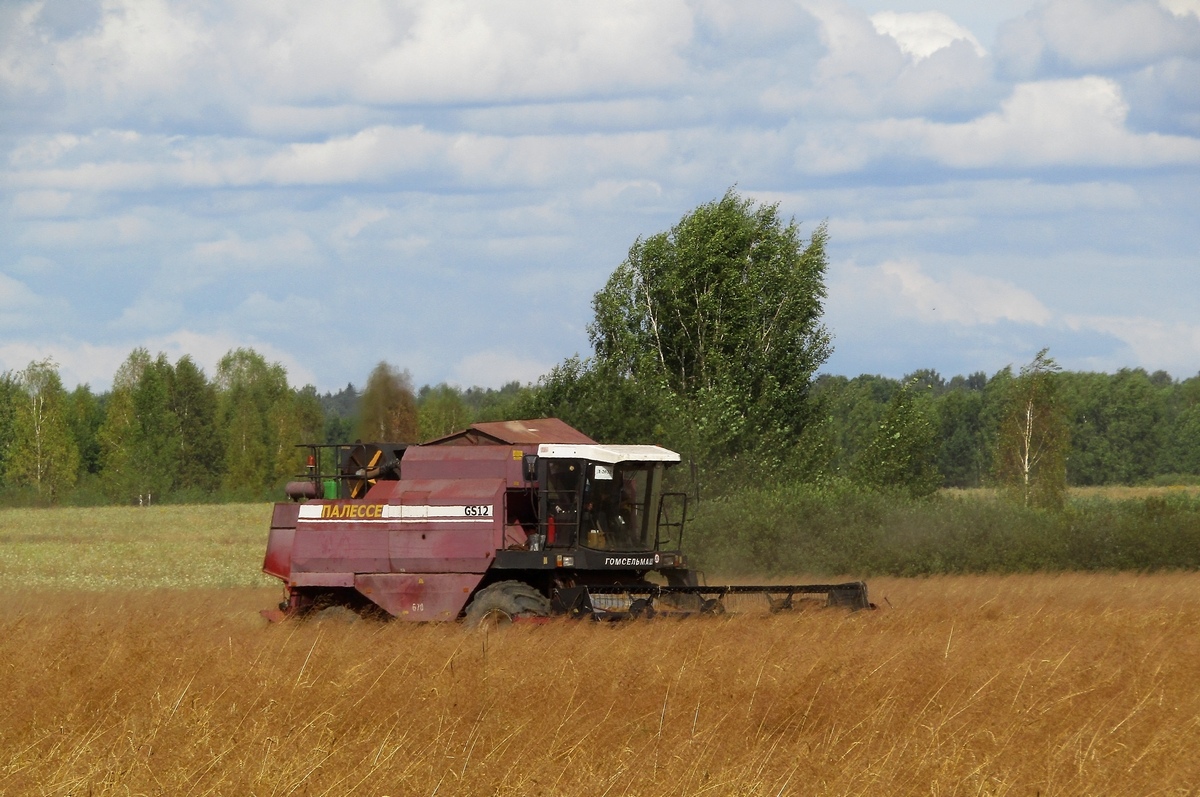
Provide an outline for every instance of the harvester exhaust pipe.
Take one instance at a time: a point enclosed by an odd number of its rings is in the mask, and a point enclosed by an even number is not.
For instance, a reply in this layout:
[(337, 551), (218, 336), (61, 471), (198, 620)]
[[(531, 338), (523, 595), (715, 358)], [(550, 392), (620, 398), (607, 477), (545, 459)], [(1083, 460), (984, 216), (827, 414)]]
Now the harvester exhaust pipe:
[(356, 478), (370, 480), (375, 480), (385, 475), (398, 471), (400, 464), (400, 460), (395, 458), (391, 458), (386, 461), (374, 467), (366, 468), (360, 468), (353, 473)]

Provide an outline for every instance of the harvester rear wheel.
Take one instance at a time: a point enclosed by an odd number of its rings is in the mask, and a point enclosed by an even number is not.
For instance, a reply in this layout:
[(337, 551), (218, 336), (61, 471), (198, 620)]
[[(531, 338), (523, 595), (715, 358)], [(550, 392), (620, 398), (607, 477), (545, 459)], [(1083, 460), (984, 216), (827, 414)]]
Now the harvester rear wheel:
[(517, 617), (544, 617), (550, 614), (550, 602), (546, 597), (529, 585), (518, 581), (503, 581), (490, 585), (477, 593), (465, 612), (465, 625), (472, 628), (484, 625), (504, 625), (510, 623)]

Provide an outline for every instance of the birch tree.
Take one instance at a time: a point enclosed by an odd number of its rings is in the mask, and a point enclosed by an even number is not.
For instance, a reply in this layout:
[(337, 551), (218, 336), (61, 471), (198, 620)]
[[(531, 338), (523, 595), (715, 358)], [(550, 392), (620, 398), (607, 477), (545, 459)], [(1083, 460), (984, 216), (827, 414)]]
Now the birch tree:
[(68, 426), (65, 409), (66, 396), (54, 360), (48, 359), (30, 363), (17, 377), (18, 389), (13, 408), (11, 449), (6, 461), (6, 479), (10, 484), (32, 488), (39, 498), (53, 501), (74, 484), (78, 475), (79, 455)]
[(813, 416), (809, 393), (813, 377), (832, 351), (830, 336), (822, 324), (827, 230), (820, 224), (805, 241), (796, 222), (782, 219), (775, 204), (759, 204), (730, 190), (721, 199), (696, 208), (668, 231), (637, 241), (593, 301), (594, 320), (587, 329), (599, 363), (632, 380), (665, 388), (679, 399), (680, 410), (707, 439), (720, 444), (710, 453), (737, 453), (771, 440), (793, 442)]
[(1066, 460), (1069, 443), (1068, 416), (1058, 394), (1058, 375), (1061, 369), (1048, 354), (1048, 349), (1042, 349), (1029, 364), (1022, 367), (1018, 376), (1009, 387), (997, 437), (996, 476), (1000, 486), (1023, 505), (1056, 508), (1064, 503), (1066, 491)]

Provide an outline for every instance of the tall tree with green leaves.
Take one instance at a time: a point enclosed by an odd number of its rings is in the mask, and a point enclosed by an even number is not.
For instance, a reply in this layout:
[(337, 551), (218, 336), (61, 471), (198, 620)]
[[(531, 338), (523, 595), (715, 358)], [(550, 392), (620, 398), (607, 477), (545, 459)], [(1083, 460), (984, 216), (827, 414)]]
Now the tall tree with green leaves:
[(594, 319), (587, 329), (599, 364), (653, 391), (664, 388), (677, 398), (677, 411), (697, 446), (713, 457), (764, 447), (781, 450), (794, 443), (814, 413), (808, 396), (815, 373), (831, 352), (830, 336), (821, 323), (825, 286), (827, 231), (822, 224), (804, 241), (797, 222), (780, 218), (777, 204), (759, 204), (731, 189), (720, 199), (695, 208), (668, 231), (638, 240), (593, 300)]
[(410, 374), (381, 361), (372, 371), (359, 400), (359, 416), (358, 437), (364, 441), (393, 442), (408, 442), (418, 440), (420, 436), (416, 399)]
[(114, 379), (114, 387), (109, 396), (105, 410), (105, 417), (97, 432), (97, 439), (100, 451), (100, 481), (105, 494), (112, 500), (122, 503), (136, 501), (137, 491), (132, 442), (136, 429), (136, 414), (134, 409), (131, 389), (120, 387)]
[(328, 444), (343, 444), (352, 440), (354, 431), (357, 427), (356, 419), (359, 402), (359, 393), (352, 383), (348, 383), (346, 387), (336, 393), (328, 392), (319, 397), (325, 420), (324, 433), (324, 442)]
[(66, 414), (66, 397), (55, 361), (49, 358), (31, 363), (16, 377), (19, 388), (13, 409), (12, 439), (6, 465), (6, 479), (10, 485), (31, 488), (40, 500), (55, 501), (75, 483), (78, 475), (79, 455), (70, 431)]
[(248, 498), (262, 495), (273, 482), (276, 469), (276, 456), (280, 443), (275, 425), (271, 421), (272, 409), (290, 393), (286, 371), (280, 363), (270, 363), (260, 354), (252, 349), (240, 348), (226, 354), (218, 363), (215, 381), (220, 392), (219, 423), (223, 432), (224, 454), (223, 485), (232, 494)]
[(918, 498), (933, 494), (940, 485), (941, 475), (937, 467), (939, 437), (922, 400), (917, 395), (916, 381), (909, 381), (893, 394), (870, 442), (860, 455), (853, 469), (855, 480), (871, 487), (896, 489)]
[(1185, 474), (1200, 476), (1200, 404), (1193, 404), (1180, 411), (1173, 420), (1169, 432), (1168, 443), (1163, 450), (1162, 464), (1164, 473)]
[(473, 421), (494, 421), (512, 419), (521, 415), (517, 407), (523, 397), (534, 389), (530, 386), (522, 386), (518, 381), (512, 381), (505, 384), (500, 389), (475, 387), (468, 388), (463, 392), (462, 397), (471, 414)]
[(821, 402), (827, 415), (835, 449), (832, 465), (838, 469), (851, 470), (863, 451), (871, 442), (892, 398), (903, 386), (898, 380), (876, 375), (862, 375), (849, 379), (843, 376), (823, 374), (814, 380), (813, 397)]
[(178, 421), (170, 405), (170, 385), (173, 379), (173, 368), (163, 353), (153, 358), (145, 348), (139, 347), (133, 350), (116, 372), (106, 408), (104, 421), (97, 432), (101, 462), (101, 482), (109, 497), (120, 502), (154, 501), (171, 492), (175, 487), (180, 466)]
[(11, 452), (14, 430), (14, 419), (17, 397), (20, 393), (20, 386), (16, 376), (10, 371), (0, 373), (0, 484), (3, 484), (7, 470), (7, 463)]
[(671, 413), (667, 408), (671, 397), (652, 385), (639, 384), (632, 378), (619, 372), (610, 363), (586, 360), (573, 356), (558, 364), (540, 380), (537, 389), (523, 392), (514, 402), (515, 413), (521, 417), (557, 417), (598, 440), (613, 443), (642, 443), (648, 440), (663, 440), (667, 433), (662, 420)]
[(176, 483), (180, 464), (180, 448), (178, 420), (170, 405), (170, 385), (174, 376), (173, 369), (165, 354), (161, 353), (148, 363), (133, 387), (132, 397), (136, 423), (133, 440), (134, 466), (139, 494), (160, 497), (172, 491)]
[(219, 485), (223, 462), (223, 439), (218, 430), (218, 398), (215, 385), (208, 380), (204, 372), (189, 355), (185, 355), (176, 362), (169, 388), (169, 403), (178, 425), (178, 467), (177, 484), (180, 489), (213, 492)]
[(465, 428), (471, 423), (471, 411), (463, 399), (461, 391), (444, 383), (433, 387), (424, 386), (418, 394), (418, 424), (420, 432), (420, 439), (427, 440), (443, 436)]
[(1168, 404), (1168, 412), (1163, 421), (1162, 436), (1165, 442), (1158, 456), (1156, 472), (1161, 474), (1190, 475), (1200, 475), (1200, 376), (1195, 376), (1173, 385)]
[(324, 415), (315, 388), (309, 385), (298, 391), (290, 391), (279, 398), (272, 406), (268, 414), (274, 442), (273, 457), (273, 479), (276, 484), (283, 483), (302, 473), (309, 451), (299, 446), (306, 443), (321, 443), (324, 430)]
[(101, 466), (101, 449), (98, 435), (99, 429), (104, 420), (104, 408), (99, 398), (93, 394), (88, 384), (80, 384), (68, 395), (67, 408), (68, 424), (80, 454), (80, 476), (94, 477), (99, 474)]
[(965, 488), (980, 486), (984, 474), (982, 450), (983, 432), (982, 425), (983, 391), (957, 388), (948, 391), (936, 401), (940, 441), (938, 463), (944, 486)]
[(1069, 445), (1069, 425), (1066, 410), (1059, 396), (1058, 386), (1059, 366), (1048, 354), (1048, 349), (1042, 349), (1008, 386), (998, 431), (995, 461), (997, 480), (1002, 489), (1026, 506), (1057, 508), (1064, 504), (1066, 492), (1066, 461)]

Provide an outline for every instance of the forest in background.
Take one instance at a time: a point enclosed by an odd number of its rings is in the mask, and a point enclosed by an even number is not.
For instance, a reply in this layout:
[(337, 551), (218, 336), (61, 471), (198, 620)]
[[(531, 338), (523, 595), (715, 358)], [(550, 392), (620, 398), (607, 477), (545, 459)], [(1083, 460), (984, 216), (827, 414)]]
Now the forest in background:
[[(174, 363), (139, 348), (120, 366), (111, 390), (94, 394), (87, 385), (64, 389), (54, 364), (46, 360), (0, 376), (0, 499), (5, 505), (197, 502), (278, 498), (284, 483), (304, 470), (304, 442), (343, 443), (361, 440), (422, 441), (453, 432), (475, 422), (555, 413), (601, 440), (618, 443), (603, 436), (604, 429), (624, 427), (637, 408), (617, 403), (583, 408), (555, 399), (553, 383), (463, 389), (447, 384), (414, 388), (407, 373), (382, 362), (360, 388), (352, 385), (320, 395), (312, 386), (291, 388), (284, 368), (248, 348), (229, 352), (210, 377), (187, 355)], [(801, 444), (820, 451), (805, 481), (856, 476), (900, 395), (907, 394), (920, 427), (932, 433), (917, 441), (916, 453), (935, 474), (936, 487), (968, 488), (992, 485), (1004, 397), (1017, 375), (1008, 367), (990, 376), (981, 372), (947, 379), (929, 369), (898, 379), (863, 374), (853, 378), (822, 374), (813, 381), (811, 399), (820, 410)], [(1166, 373), (1126, 369), (1113, 374), (1063, 371), (1054, 375), (1068, 422), (1067, 479), (1070, 485), (1200, 484), (1200, 375), (1179, 381)], [(715, 471), (715, 463), (701, 463), (702, 471)], [(657, 437), (638, 442), (674, 443)]]

